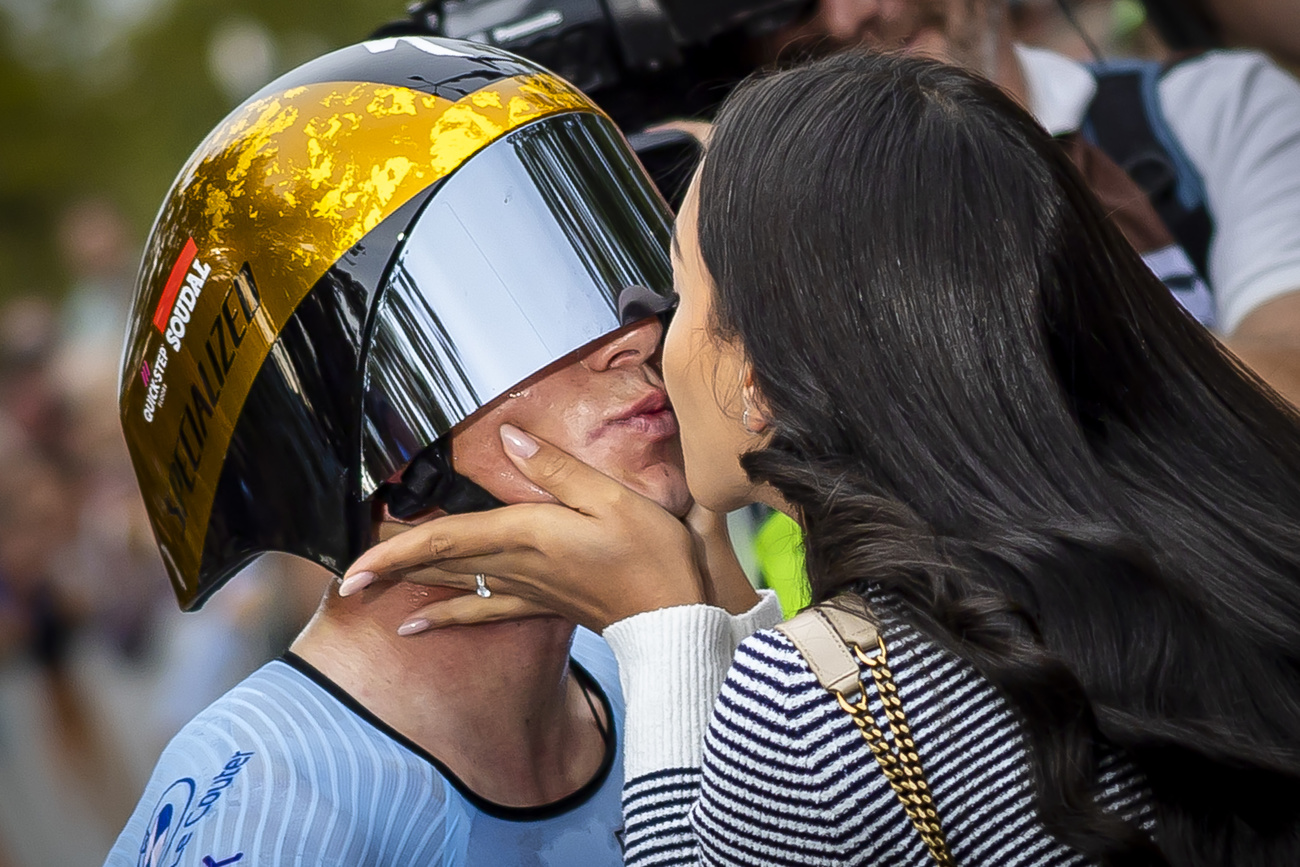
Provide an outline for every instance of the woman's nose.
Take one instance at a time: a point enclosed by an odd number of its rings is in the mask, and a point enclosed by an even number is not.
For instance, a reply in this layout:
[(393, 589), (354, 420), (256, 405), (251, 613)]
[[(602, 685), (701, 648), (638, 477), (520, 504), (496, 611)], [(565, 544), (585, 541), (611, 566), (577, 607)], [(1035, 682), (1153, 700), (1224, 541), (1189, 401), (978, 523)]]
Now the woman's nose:
[(650, 361), (659, 348), (664, 328), (657, 317), (650, 317), (630, 326), (625, 327), (597, 346), (582, 361), (588, 369), (598, 372), (614, 368), (642, 365)]

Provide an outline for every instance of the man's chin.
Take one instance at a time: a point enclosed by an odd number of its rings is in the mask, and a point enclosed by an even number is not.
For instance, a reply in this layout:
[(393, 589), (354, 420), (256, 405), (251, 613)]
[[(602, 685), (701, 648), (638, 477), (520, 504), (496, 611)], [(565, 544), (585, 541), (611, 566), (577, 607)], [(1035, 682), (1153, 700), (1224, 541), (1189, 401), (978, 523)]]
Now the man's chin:
[(653, 501), (666, 511), (680, 518), (685, 517), (693, 504), (693, 499), (685, 483), (684, 474), (677, 473), (677, 478), (647, 478), (648, 472), (631, 478), (624, 478), (620, 480), (627, 488)]
[(655, 494), (645, 493), (648, 498), (652, 499), (668, 512), (678, 518), (685, 518), (694, 504), (694, 500), (689, 491), (684, 484), (669, 490), (663, 490)]
[(694, 506), (694, 498), (687, 492), (678, 499), (670, 506), (665, 507), (670, 513), (677, 517), (684, 519)]

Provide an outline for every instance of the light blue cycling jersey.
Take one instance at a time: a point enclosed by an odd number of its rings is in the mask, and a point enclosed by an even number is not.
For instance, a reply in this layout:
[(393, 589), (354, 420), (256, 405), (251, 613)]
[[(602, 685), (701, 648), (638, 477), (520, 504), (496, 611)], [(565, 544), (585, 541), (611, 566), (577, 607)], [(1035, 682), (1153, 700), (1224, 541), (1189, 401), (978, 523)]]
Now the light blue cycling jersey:
[(293, 655), (268, 663), (189, 722), (165, 749), (140, 802), (107, 859), (105, 867), (315, 867), (422, 867), (426, 865), (536, 865), (540, 867), (603, 867), (623, 864), (618, 836), (621, 823), (623, 700), (613, 655), (600, 637), (578, 628), (571, 655), (577, 671), (604, 700), (613, 725), (602, 769), (585, 788), (545, 808), (519, 809), (491, 804), (466, 789), (439, 761), (384, 724), (304, 662)]

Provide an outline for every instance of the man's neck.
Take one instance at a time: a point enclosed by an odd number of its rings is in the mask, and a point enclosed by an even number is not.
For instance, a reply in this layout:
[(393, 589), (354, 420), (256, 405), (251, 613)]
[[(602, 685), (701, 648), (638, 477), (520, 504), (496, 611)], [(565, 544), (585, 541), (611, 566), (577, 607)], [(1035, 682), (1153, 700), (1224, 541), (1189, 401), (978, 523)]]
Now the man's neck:
[(395, 630), (417, 607), (437, 600), (441, 591), (404, 583), (371, 588), (354, 597), (340, 598), (331, 587), (318, 611), (291, 649), (385, 722), (444, 763), (467, 787), (488, 800), (508, 806), (541, 806), (576, 790), (592, 778), (604, 757), (604, 745), (581, 688), (570, 671), (568, 654), (574, 626), (557, 618), (534, 618), (473, 627), (453, 627), (402, 637)]

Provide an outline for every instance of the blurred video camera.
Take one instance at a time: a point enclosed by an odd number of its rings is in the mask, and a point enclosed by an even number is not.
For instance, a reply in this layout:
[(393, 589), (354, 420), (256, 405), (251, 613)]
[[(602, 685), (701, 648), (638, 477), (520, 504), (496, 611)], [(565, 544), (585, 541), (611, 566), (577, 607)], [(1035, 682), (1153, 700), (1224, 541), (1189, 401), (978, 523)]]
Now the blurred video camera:
[(383, 25), (373, 36), (437, 35), (483, 43), (517, 53), (556, 72), (589, 95), (622, 128), (666, 198), (676, 207), (698, 156), (698, 143), (683, 131), (650, 131), (646, 128), (671, 119), (708, 117), (735, 84), (758, 65), (753, 48), (756, 40), (810, 13), (815, 0), (426, 0), (408, 7), (408, 18)]

